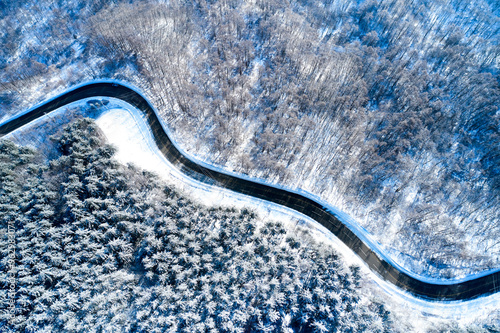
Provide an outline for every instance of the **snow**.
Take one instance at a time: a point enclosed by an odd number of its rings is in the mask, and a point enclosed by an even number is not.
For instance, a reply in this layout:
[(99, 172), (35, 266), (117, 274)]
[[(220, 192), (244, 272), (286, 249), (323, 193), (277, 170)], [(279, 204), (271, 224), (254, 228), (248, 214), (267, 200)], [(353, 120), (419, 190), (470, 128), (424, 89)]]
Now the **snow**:
[[(170, 163), (157, 148), (152, 134), (149, 127), (139, 111), (122, 101), (110, 98), (112, 107), (102, 113), (96, 120), (97, 125), (101, 128), (109, 143), (118, 148), (115, 158), (121, 163), (125, 164), (129, 163), (158, 175), (169, 184), (174, 184), (181, 191), (191, 198), (205, 205), (217, 205), (225, 207), (233, 207), (244, 208), (253, 202), (252, 210), (258, 210), (259, 215), (283, 220), (282, 216), (288, 216), (290, 210), (284, 207), (268, 203), (267, 201), (256, 199), (252, 197), (236, 193), (223, 188), (216, 188), (194, 180), (186, 176), (174, 167)], [(258, 204), (254, 205), (257, 200)]]
[[(118, 108), (113, 108), (102, 114), (96, 121), (98, 125), (102, 128), (109, 142), (119, 148), (115, 156), (122, 164), (132, 163), (139, 167), (155, 173), (165, 178), (170, 174), (169, 170), (165, 168), (165, 161), (159, 152), (154, 150), (154, 142), (151, 141), (146, 130), (142, 127), (138, 125), (138, 114), (134, 112), (130, 112), (126, 109)], [(134, 137), (142, 139), (136, 140), (129, 140)], [(113, 99), (113, 103), (118, 102)]]
[[(315, 221), (295, 211), (272, 203), (236, 193), (220, 188), (215, 188), (193, 180), (181, 173), (170, 164), (156, 147), (151, 131), (138, 111), (131, 107), (109, 109), (96, 120), (110, 142), (118, 148), (117, 159), (123, 163), (131, 163), (157, 174), (169, 183), (173, 183), (185, 193), (196, 200), (208, 205), (218, 205), (241, 208), (246, 207), (255, 211), (264, 219), (271, 219), (280, 221), (291, 228), (300, 225), (307, 228), (316, 240), (332, 245), (341, 254), (344, 261), (349, 265), (361, 266), (363, 275), (367, 277), (367, 287), (371, 292), (373, 297), (384, 299), (384, 303), (395, 313), (401, 313), (412, 310), (413, 316), (407, 320), (413, 321), (414, 328), (425, 330), (432, 322), (445, 319), (458, 321), (464, 324), (469, 324), (477, 320), (490, 318), (493, 313), (500, 311), (500, 293), (468, 301), (440, 302), (433, 302), (417, 298), (388, 283), (370, 270), (367, 265), (344, 244), (325, 228)], [(351, 226), (355, 223), (349, 216), (338, 210), (331, 211)], [(429, 323), (422, 326), (422, 320)]]
[[(422, 331), (434, 323), (444, 320), (453, 320), (465, 324), (490, 318), (500, 318), (500, 293), (469, 301), (433, 302), (417, 298), (386, 282), (370, 270), (367, 265), (344, 244), (317, 222), (293, 210), (265, 201), (201, 183), (186, 176), (170, 164), (156, 147), (152, 134), (140, 111), (117, 99), (105, 98), (110, 101), (106, 110), (96, 116), (96, 121), (111, 144), (117, 148), (116, 158), (122, 163), (131, 163), (139, 167), (157, 174), (169, 184), (173, 184), (179, 190), (192, 199), (206, 205), (214, 205), (226, 207), (249, 208), (257, 213), (262, 220), (271, 220), (279, 221), (291, 228), (295, 228), (299, 226), (307, 228), (314, 238), (332, 246), (341, 254), (343, 260), (349, 265), (353, 264), (361, 267), (361, 272), (367, 282), (364, 286), (371, 293), (365, 296), (381, 299), (390, 311), (403, 317), (403, 321)], [(320, 202), (354, 231), (359, 237), (381, 253), (384, 258), (396, 266), (395, 262), (383, 252), (380, 245), (352, 218), (340, 210), (308, 192), (297, 190), (296, 192)], [(30, 132), (51, 117), (64, 114), (65, 110), (85, 104), (86, 100), (69, 105), (22, 128), (9, 136), (20, 140), (19, 131)], [(196, 161), (198, 163), (216, 170), (205, 162)], [(61, 122), (53, 120), (52, 126), (60, 126)], [(425, 279), (435, 283), (441, 281), (436, 279)], [(244, 176), (252, 181), (265, 182)], [(409, 274), (416, 275), (399, 266)], [(487, 271), (474, 276), (487, 274)], [(279, 188), (283, 187), (267, 184)]]

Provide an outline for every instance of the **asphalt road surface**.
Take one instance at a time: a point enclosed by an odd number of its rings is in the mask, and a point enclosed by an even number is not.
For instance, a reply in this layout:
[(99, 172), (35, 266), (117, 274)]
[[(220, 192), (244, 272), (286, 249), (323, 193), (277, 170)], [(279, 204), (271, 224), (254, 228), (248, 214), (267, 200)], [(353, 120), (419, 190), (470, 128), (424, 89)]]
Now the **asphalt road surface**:
[(500, 291), (500, 270), (487, 275), (455, 283), (430, 283), (411, 276), (393, 266), (375, 253), (352, 231), (319, 203), (302, 195), (233, 176), (199, 165), (181, 153), (175, 146), (164, 130), (152, 106), (137, 92), (130, 88), (115, 82), (100, 82), (87, 84), (65, 93), (51, 100), (12, 120), (0, 125), (0, 137), (62, 106), (85, 98), (96, 97), (113, 97), (124, 101), (132, 105), (144, 113), (153, 133), (156, 144), (161, 151), (170, 162), (188, 176), (204, 183), (225, 188), (254, 197), (276, 203), (293, 209), (312, 218), (323, 225), (357, 254), (371, 269), (385, 280), (418, 297), (435, 301), (467, 300), (491, 294)]

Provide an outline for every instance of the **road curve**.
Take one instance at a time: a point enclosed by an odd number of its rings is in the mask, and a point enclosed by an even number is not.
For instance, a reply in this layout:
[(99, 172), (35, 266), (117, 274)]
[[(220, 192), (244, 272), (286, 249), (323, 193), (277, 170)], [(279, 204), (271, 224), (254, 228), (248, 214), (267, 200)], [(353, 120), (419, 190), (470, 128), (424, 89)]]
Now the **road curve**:
[(132, 88), (116, 82), (98, 82), (85, 84), (43, 103), (23, 114), (0, 125), (0, 137), (38, 118), (67, 104), (89, 97), (112, 97), (125, 101), (144, 113), (148, 123), (152, 130), (155, 141), (159, 149), (170, 162), (187, 176), (207, 184), (223, 187), (240, 193), (275, 203), (288, 207), (310, 217), (323, 225), (357, 254), (375, 272), (387, 281), (404, 290), (418, 297), (434, 301), (446, 301), (467, 300), (491, 294), (500, 291), (500, 270), (485, 275), (455, 282), (437, 282), (433, 283), (419, 279), (401, 270), (382, 258), (363, 241), (350, 229), (318, 202), (306, 196), (221, 172), (206, 166), (200, 165), (181, 153), (172, 142), (162, 125), (153, 107), (142, 95)]

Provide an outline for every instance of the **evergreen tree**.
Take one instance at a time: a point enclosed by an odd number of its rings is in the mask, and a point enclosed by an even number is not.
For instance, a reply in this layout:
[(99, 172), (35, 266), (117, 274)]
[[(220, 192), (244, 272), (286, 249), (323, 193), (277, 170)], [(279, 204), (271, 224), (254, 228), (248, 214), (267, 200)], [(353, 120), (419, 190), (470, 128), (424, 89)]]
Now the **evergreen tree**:
[[(292, 332), (329, 331), (333, 332), (383, 330), (391, 326), (384, 309), (359, 304), (357, 271), (343, 266), (331, 250), (323, 250), (312, 241), (301, 242), (280, 224), (269, 222), (256, 227), (261, 222), (255, 214), (247, 210), (209, 208), (198, 206), (161, 183), (156, 176), (129, 166), (120, 166), (113, 158), (113, 149), (105, 144), (95, 124), (87, 118), (69, 124), (56, 139), (61, 155), (47, 165), (31, 150), (6, 142), (0, 144), (0, 180), (2, 229), (15, 224), (15, 315), (2, 311), (0, 326), (3, 331), (89, 332), (112, 331), (143, 332), (258, 332), (281, 331)], [(5, 232), (1, 239), (1, 251), (2, 310), (9, 307), (9, 240)]]

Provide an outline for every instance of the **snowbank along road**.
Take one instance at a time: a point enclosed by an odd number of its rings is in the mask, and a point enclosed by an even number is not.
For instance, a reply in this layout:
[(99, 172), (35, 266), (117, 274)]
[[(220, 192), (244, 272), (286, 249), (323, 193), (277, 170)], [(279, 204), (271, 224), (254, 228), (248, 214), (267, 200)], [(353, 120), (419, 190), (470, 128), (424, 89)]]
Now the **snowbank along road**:
[(404, 271), (392, 264), (380, 251), (373, 249), (354, 232), (319, 202), (304, 195), (263, 183), (259, 181), (254, 181), (219, 171), (209, 166), (198, 163), (181, 152), (172, 141), (160, 121), (153, 106), (135, 89), (120, 83), (113, 82), (94, 82), (82, 85), (45, 102), (0, 125), (0, 137), (38, 118), (67, 104), (89, 97), (112, 97), (125, 101), (143, 112), (152, 131), (158, 148), (173, 165), (192, 178), (204, 183), (229, 189), (240, 193), (286, 206), (312, 218), (323, 225), (357, 254), (376, 273), (389, 282), (421, 298), (436, 301), (444, 301), (465, 300), (487, 295), (500, 291), (500, 270), (490, 272), (457, 281), (427, 281), (423, 278), (418, 278)]

